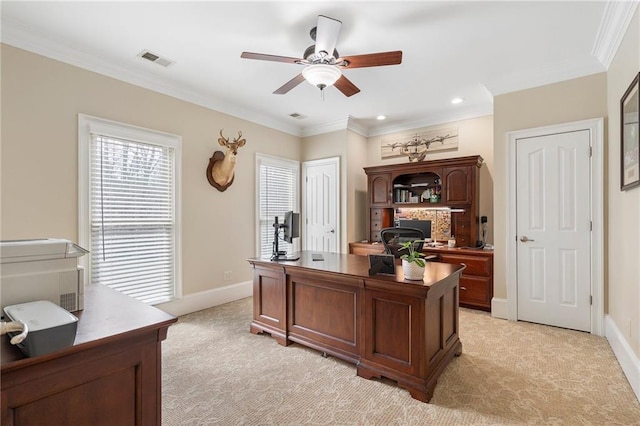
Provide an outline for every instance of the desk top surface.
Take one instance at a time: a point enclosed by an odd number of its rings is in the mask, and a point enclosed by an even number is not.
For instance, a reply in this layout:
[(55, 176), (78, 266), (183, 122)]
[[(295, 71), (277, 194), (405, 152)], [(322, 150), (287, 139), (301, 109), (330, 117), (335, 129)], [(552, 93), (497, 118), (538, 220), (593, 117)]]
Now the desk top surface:
[[(330, 274), (337, 274), (387, 282), (407, 284), (415, 286), (431, 286), (452, 275), (461, 271), (465, 268), (460, 265), (435, 262), (426, 262), (423, 281), (405, 280), (401, 265), (396, 264), (396, 275), (385, 275), (379, 274), (369, 277), (369, 260), (367, 256), (313, 251), (303, 251), (295, 253), (301, 257), (296, 261), (271, 261), (267, 259), (252, 258), (247, 260), (251, 263), (275, 268), (280, 267), (286, 269), (310, 270)], [(312, 254), (321, 254), (324, 260), (318, 261), (313, 260)]]
[(143, 303), (112, 289), (102, 285), (86, 285), (84, 291), (84, 310), (72, 313), (78, 317), (77, 331), (74, 345), (59, 352), (48, 354), (33, 358), (26, 358), (18, 348), (10, 344), (8, 335), (0, 336), (1, 362), (3, 372), (9, 368), (17, 367), (46, 360), (74, 350), (80, 350), (82, 345), (98, 344), (132, 332), (145, 331), (167, 327), (178, 320), (175, 317), (163, 311)]

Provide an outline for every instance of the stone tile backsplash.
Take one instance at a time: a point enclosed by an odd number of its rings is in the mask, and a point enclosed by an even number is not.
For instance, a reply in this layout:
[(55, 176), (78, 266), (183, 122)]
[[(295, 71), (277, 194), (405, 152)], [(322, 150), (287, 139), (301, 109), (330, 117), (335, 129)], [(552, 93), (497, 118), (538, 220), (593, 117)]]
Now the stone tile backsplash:
[(449, 239), (451, 235), (451, 212), (444, 210), (432, 210), (421, 208), (403, 208), (396, 210), (395, 219), (406, 219), (429, 220), (431, 221), (432, 234), (432, 239), (439, 241), (445, 241)]

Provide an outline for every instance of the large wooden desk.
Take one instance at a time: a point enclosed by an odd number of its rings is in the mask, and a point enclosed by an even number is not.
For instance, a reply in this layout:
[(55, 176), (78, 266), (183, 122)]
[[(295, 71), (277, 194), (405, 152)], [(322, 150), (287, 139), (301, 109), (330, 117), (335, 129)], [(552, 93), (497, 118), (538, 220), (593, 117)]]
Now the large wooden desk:
[(254, 314), (250, 329), (252, 333), (267, 332), (284, 346), (295, 342), (335, 356), (356, 364), (358, 375), (365, 378), (384, 377), (394, 380), (418, 400), (428, 402), (432, 396), (437, 379), (454, 356), (461, 353), (462, 347), (458, 334), (458, 282), (463, 266), (443, 263), (428, 263), (423, 281), (405, 281), (400, 266), (396, 276), (368, 276), (368, 257), (345, 254), (322, 253), (325, 261), (312, 261), (311, 252), (301, 252), (299, 261), (292, 262), (249, 259), (254, 269)]
[[(466, 267), (460, 278), (460, 293), (459, 302), (462, 307), (485, 310), (490, 312), (493, 295), (493, 251), (480, 249), (466, 248), (450, 248), (444, 247), (423, 247), (423, 253), (430, 255), (437, 255), (436, 261), (440, 262), (465, 265)], [(363, 255), (384, 253), (385, 249), (383, 243), (353, 242), (348, 245), (351, 254)]]
[(175, 317), (101, 285), (85, 286), (84, 310), (74, 313), (79, 319), (74, 345), (61, 351), (33, 358), (25, 358), (20, 351), (9, 343), (8, 335), (1, 336), (1, 424), (9, 426), (40, 425), (161, 425), (161, 341), (166, 338), (168, 326), (177, 321)]

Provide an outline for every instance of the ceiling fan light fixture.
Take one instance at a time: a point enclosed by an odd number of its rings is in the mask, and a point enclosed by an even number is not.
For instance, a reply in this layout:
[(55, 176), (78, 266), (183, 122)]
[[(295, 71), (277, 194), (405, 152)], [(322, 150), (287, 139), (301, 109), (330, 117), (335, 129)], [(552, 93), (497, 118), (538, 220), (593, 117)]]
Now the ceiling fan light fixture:
[(341, 77), (342, 73), (340, 69), (335, 66), (327, 64), (314, 64), (306, 67), (302, 72), (303, 77), (311, 84), (321, 89), (331, 86)]

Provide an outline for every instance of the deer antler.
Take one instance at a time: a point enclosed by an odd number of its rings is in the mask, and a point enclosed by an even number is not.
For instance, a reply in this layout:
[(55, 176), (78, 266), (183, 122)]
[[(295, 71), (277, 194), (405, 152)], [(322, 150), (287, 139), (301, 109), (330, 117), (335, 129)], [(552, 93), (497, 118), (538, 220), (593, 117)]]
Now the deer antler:
[(222, 133), (223, 132), (223, 128), (222, 130), (221, 128), (220, 133), (221, 138), (218, 139), (219, 144), (222, 146), (227, 146), (227, 145), (229, 142), (228, 138), (225, 138)]
[(246, 143), (246, 139), (242, 138), (241, 140), (242, 135), (242, 131), (238, 131), (238, 137), (233, 139), (235, 140), (233, 142), (237, 144), (238, 147), (242, 147)]

